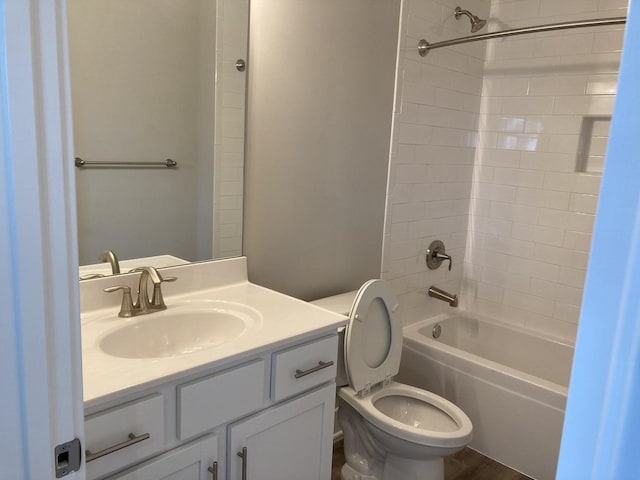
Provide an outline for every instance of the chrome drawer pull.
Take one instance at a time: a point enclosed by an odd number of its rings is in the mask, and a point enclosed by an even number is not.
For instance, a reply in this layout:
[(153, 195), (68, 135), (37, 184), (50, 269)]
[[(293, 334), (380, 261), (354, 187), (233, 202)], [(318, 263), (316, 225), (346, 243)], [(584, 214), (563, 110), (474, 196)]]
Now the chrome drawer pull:
[(128, 436), (129, 440), (127, 440), (102, 450), (94, 453), (87, 449), (85, 452), (86, 458), (86, 463), (90, 462), (97, 459), (110, 454), (128, 447), (138, 443), (150, 438), (150, 434), (147, 433), (137, 436), (131, 432)]
[(247, 447), (243, 447), (242, 452), (237, 452), (237, 456), (241, 458), (242, 460), (242, 474), (241, 476), (242, 480), (247, 480)]
[(212, 474), (212, 480), (218, 480), (218, 463), (216, 460), (212, 465), (211, 467), (208, 467), (208, 471)]
[(319, 361), (318, 365), (314, 367), (307, 370), (305, 370), (297, 369), (295, 373), (295, 378), (297, 379), (334, 365), (334, 361), (325, 362)]

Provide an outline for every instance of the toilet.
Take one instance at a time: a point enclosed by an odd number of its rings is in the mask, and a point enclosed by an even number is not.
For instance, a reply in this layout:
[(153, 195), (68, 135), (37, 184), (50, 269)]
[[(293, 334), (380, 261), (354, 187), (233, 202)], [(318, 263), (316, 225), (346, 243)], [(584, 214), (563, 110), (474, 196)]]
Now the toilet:
[(369, 280), (357, 291), (313, 301), (318, 306), (349, 316), (349, 324), (343, 332), (344, 338), (342, 353), (338, 359), (337, 393), (338, 397), (338, 419), (344, 434), (344, 447), (346, 462), (341, 471), (341, 480), (444, 480), (444, 457), (462, 450), (472, 439), (472, 422), (461, 409), (442, 397), (418, 388), (394, 382), (393, 377), (398, 373), (402, 349), (402, 326), (398, 314), (399, 304), (390, 286), (385, 280)]

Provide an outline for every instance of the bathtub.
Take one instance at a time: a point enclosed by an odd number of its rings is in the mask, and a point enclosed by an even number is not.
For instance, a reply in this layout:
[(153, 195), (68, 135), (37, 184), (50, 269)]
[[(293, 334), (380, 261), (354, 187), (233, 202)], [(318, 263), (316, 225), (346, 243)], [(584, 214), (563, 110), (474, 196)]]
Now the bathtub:
[[(398, 380), (436, 393), (450, 400), (463, 409), (473, 422), (474, 432), (471, 447), (479, 452), (538, 480), (550, 480), (555, 478), (573, 351), (573, 347), (550, 339), (533, 335), (523, 330), (474, 315), (470, 316), (463, 312), (455, 315), (442, 315), (404, 328), (403, 355)], [(433, 337), (434, 327), (441, 332), (437, 339)]]

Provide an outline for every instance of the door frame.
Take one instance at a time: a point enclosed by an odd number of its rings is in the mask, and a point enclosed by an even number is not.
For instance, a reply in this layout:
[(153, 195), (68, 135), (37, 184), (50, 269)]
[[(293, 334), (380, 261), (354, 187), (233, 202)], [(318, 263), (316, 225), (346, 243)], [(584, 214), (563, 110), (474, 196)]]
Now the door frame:
[[(80, 325), (77, 260), (75, 197), (65, 1), (37, 0), (0, 0), (0, 160), (0, 259), (0, 304), (4, 310), (0, 319), (0, 361), (3, 366), (3, 392), (0, 399), (1, 450), (5, 459), (0, 467), (1, 478), (24, 479), (55, 479), (54, 446), (77, 438), (84, 441)], [(64, 478), (82, 480), (86, 477), (82, 469)]]

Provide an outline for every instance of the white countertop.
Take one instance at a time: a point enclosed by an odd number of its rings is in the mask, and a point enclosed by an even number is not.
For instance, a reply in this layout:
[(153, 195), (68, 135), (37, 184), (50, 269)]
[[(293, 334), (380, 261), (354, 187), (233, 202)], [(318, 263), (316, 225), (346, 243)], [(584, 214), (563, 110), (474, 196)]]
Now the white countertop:
[[(109, 333), (131, 322), (151, 320), (156, 313), (130, 318), (118, 318), (120, 294), (111, 296), (101, 291), (115, 282), (107, 283), (102, 279), (81, 282), (82, 324), (83, 381), (85, 409), (177, 378), (233, 363), (256, 354), (294, 342), (303, 342), (310, 338), (332, 333), (347, 323), (347, 318), (302, 301), (250, 283), (246, 279), (246, 260), (242, 258), (217, 262), (211, 262), (162, 270), (163, 275), (175, 275), (179, 277), (178, 283), (163, 286), (168, 313), (172, 304), (197, 300), (213, 300), (246, 305), (260, 312), (261, 320), (241, 336), (218, 346), (187, 354), (160, 358), (120, 358), (106, 354), (99, 347), (100, 340)], [(185, 292), (178, 286), (182, 278), (185, 287), (206, 278), (213, 278), (210, 287), (191, 292)], [(223, 274), (231, 268), (235, 273), (229, 276), (235, 283), (225, 285), (216, 271)], [(131, 284), (140, 274), (118, 277), (118, 284)], [(110, 299), (111, 305), (105, 306), (105, 298)]]

